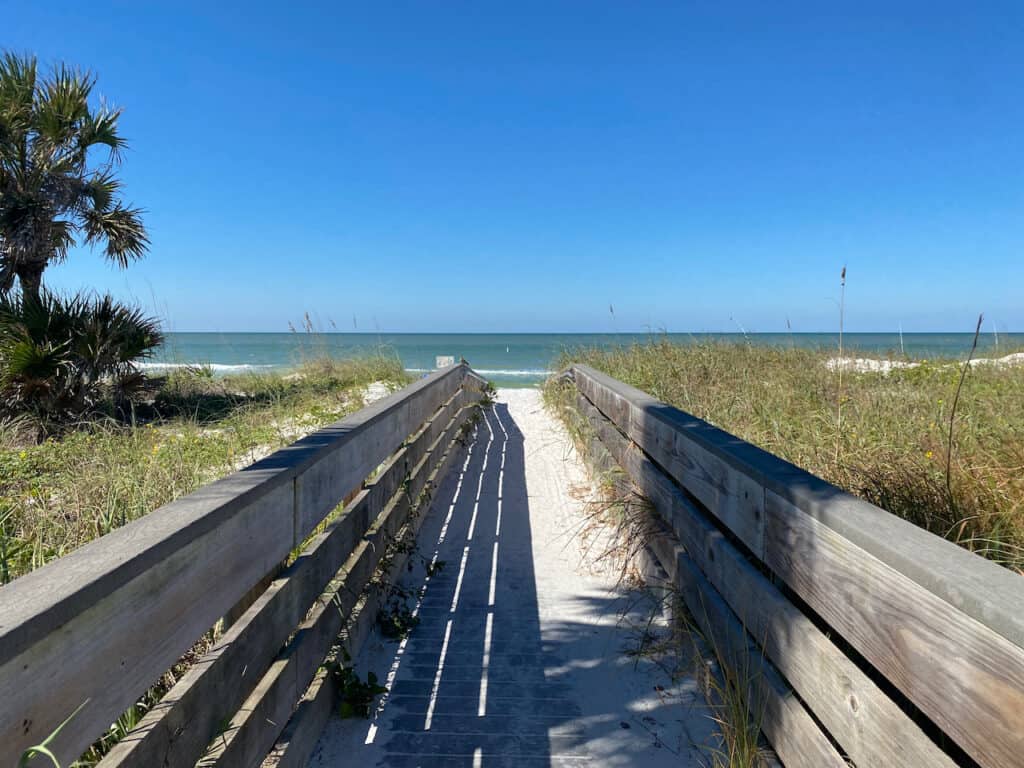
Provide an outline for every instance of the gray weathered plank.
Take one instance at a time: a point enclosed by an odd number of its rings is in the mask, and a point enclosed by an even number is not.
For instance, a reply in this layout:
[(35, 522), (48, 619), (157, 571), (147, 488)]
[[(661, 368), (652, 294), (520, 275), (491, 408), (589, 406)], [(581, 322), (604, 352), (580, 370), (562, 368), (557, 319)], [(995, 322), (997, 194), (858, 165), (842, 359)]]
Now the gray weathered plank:
[[(814, 768), (847, 766), (845, 762), (782, 678), (751, 639), (738, 619), (683, 548), (678, 546), (674, 533), (651, 520), (646, 526), (645, 540), (668, 575), (676, 584), (683, 600), (701, 631), (732, 671), (746, 683), (746, 694), (750, 716), (768, 738), (777, 753), (790, 768)], [(577, 402), (598, 440), (598, 445), (631, 474), (629, 464), (622, 461), (629, 448), (639, 455), (637, 447), (624, 437), (581, 395)]]
[(321, 668), (317, 673), (313, 681), (307, 689), (278, 740), (262, 764), (262, 768), (306, 768), (309, 759), (337, 703), (338, 695), (335, 684), (327, 671)]
[[(909, 717), (757, 569), (719, 531), (643, 453), (640, 449), (605, 419), (581, 394), (576, 403), (604, 444), (672, 528), (691, 557), (754, 638), (761, 642), (766, 655), (857, 765), (902, 768), (952, 768), (954, 764)], [(663, 547), (664, 537), (654, 542), (659, 559), (671, 576), (677, 553)]]
[[(420, 422), (408, 423), (424, 409), (433, 410), (457, 389), (466, 371), (461, 365), (440, 372), (221, 481), (210, 484), (0, 589), (0, 763), (14, 763), (26, 747), (41, 741), (80, 703), (89, 701), (52, 744), (61, 761), (71, 762), (166, 669), (287, 555), (296, 539), (301, 541), (315, 516), (308, 510), (320, 507), (302, 500), (304, 515), (295, 515), (296, 480), (322, 461), (332, 464), (338, 499), (358, 484)], [(354, 463), (341, 471), (336, 458), (349, 455)], [(377, 453), (376, 448), (399, 431), (393, 444)], [(357, 442), (367, 450), (353, 457), (350, 446)]]
[[(776, 456), (585, 365), (575, 365), (572, 369), (575, 381), (597, 407), (649, 453), (663, 468), (672, 463), (671, 449), (643, 439), (644, 429), (630, 426), (630, 418), (622, 416), (628, 403), (628, 414), (641, 413), (636, 419), (648, 426), (658, 421), (682, 436), (675, 439), (675, 450), (686, 452), (692, 444), (714, 453), (735, 471), (748, 476), (838, 532), (852, 542), (1014, 643), (1024, 648), (1024, 601), (1021, 576), (920, 528), (840, 489)], [(620, 418), (613, 417), (598, 400), (612, 396), (618, 397)], [(757, 536), (743, 540), (756, 552)]]
[[(834, 628), (975, 759), (984, 765), (1014, 765), (1024, 749), (1024, 652), (1019, 643), (1024, 636), (1024, 582), (1021, 577), (849, 495), (763, 451), (591, 369), (581, 365), (573, 370), (582, 392), (593, 394), (592, 401), (647, 451), (656, 462), (697, 497), (714, 501), (699, 483), (690, 486), (692, 471), (680, 471), (697, 456), (712, 454), (720, 463), (703, 484), (725, 495), (732, 488), (742, 488), (728, 477), (739, 474), (756, 481), (762, 490), (761, 503), (751, 502), (748, 513), (733, 528), (734, 514), (719, 518), (819, 613), (828, 613)], [(881, 595), (877, 606), (899, 622), (893, 628), (866, 621), (836, 603), (836, 594), (849, 594), (872, 605), (873, 595), (865, 590), (849, 591), (852, 586), (890, 579), (901, 573), (899, 593)], [(921, 659), (950, 651), (939, 639), (945, 635), (971, 640), (955, 649), (957, 664), (923, 664)], [(813, 590), (825, 577), (831, 578), (831, 592)], [(770, 520), (766, 524), (765, 496), (774, 504)], [(800, 542), (801, 550), (779, 550), (795, 540)], [(992, 676), (994, 669), (1007, 684), (995, 684)]]
[(679, 431), (677, 424), (662, 419), (668, 407), (638, 390), (619, 391), (626, 385), (587, 369), (577, 375), (577, 385), (592, 403), (654, 458), (673, 477), (729, 527), (759, 558), (763, 553), (763, 490), (757, 479), (733, 470), (728, 462), (704, 445), (687, 440), (687, 435)]
[[(306, 765), (335, 703), (334, 690), (326, 674), (320, 670), (308, 688), (284, 730), (264, 761), (263, 768), (298, 768)], [(356, 658), (372, 624), (380, 596), (376, 586), (371, 586), (369, 594), (364, 595), (360, 611), (349, 617), (344, 636), (345, 647), (352, 658)], [(456, 440), (449, 444), (438, 465), (431, 471), (428, 482), (429, 487), (437, 487), (462, 452), (462, 445)], [(392, 562), (388, 574), (382, 579), (386, 583), (392, 583), (398, 579), (405, 566), (408, 553), (399, 553)], [(422, 521), (422, 514), (409, 522), (412, 528), (408, 535), (414, 535)]]
[(1020, 648), (871, 555), (851, 545), (846, 538), (769, 491), (767, 509), (767, 565), (790, 585), (810, 606), (941, 727), (943, 731), (982, 765), (1019, 766), (1024, 756), (1024, 655)]
[(89, 702), (61, 732), (54, 752), (68, 765), (164, 671), (171, 667), (188, 647), (240, 597), (235, 584), (251, 585), (287, 557), (291, 542), (291, 487), (283, 484), (160, 561), (15, 657), (0, 670), (0, 764), (14, 765), (23, 749), (42, 740), (58, 723), (83, 702)]
[[(260, 762), (270, 749), (288, 720), (296, 704), (312, 680), (377, 565), (386, 552), (389, 541), (409, 517), (410, 507), (427, 484), (433, 469), (441, 460), (444, 447), (453, 439), (466, 415), (464, 408), (456, 414), (413, 471), (406, 487), (391, 501), (347, 563), (336, 587), (315, 606), (287, 646), (240, 708), (226, 730), (214, 740), (210, 750), (198, 763), (202, 766), (250, 766)], [(376, 615), (375, 609), (372, 616), (362, 613), (364, 621), (371, 621)]]
[(202, 754), (224, 720), (232, 714), (265, 673), (269, 664), (361, 537), (369, 522), (368, 491), (363, 490), (345, 512), (311, 543), (303, 553), (254, 603), (217, 643), (166, 695), (143, 719), (139, 725), (111, 750), (101, 763), (102, 768), (118, 766), (192, 765)]
[(751, 719), (759, 726), (784, 764), (789, 768), (847, 768), (847, 763), (836, 751), (803, 706), (749, 637), (736, 617), (686, 553), (680, 549), (676, 571), (677, 585), (690, 613), (723, 662), (735, 675), (739, 685), (746, 683), (746, 700)]
[(327, 529), (310, 543), (303, 553), (257, 600), (256, 609), (248, 610), (199, 663), (188, 672), (143, 719), (101, 762), (101, 768), (120, 766), (191, 765), (201, 756), (220, 725), (237, 710), (292, 632), (367, 531), (408, 474), (410, 464), (418, 463), (428, 450), (434, 422), (448, 423), (464, 398), (462, 388), (433, 414), (430, 420), (395, 454)]
[(453, 366), (422, 380), (431, 384), (410, 394), (396, 393), (370, 406), (386, 417), (378, 419), (370, 429), (365, 419), (353, 425), (347, 419), (295, 443), (293, 448), (303, 450), (302, 441), (309, 441), (311, 449), (323, 445), (316, 458), (297, 473), (295, 481), (296, 546), (300, 543), (340, 501), (339, 490), (343, 493), (360, 483), (444, 402), (457, 392), (465, 375), (465, 366)]

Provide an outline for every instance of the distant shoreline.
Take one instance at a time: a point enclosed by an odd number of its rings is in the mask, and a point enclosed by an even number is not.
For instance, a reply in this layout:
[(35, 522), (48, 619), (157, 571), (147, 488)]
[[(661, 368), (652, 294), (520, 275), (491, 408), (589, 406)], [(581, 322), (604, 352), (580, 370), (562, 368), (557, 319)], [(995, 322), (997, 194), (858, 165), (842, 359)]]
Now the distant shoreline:
[[(167, 333), (181, 335), (276, 335), (302, 337), (309, 335), (378, 337), (383, 336), (587, 336), (656, 337), (667, 336), (722, 337), (785, 336), (807, 337), (812, 336), (838, 336), (837, 330), (808, 331), (673, 331), (657, 330), (619, 331), (395, 331), (389, 330), (317, 331), (312, 334), (294, 331), (226, 330), (175, 330)], [(958, 330), (938, 331), (903, 331), (903, 337), (930, 336), (974, 336), (973, 332)], [(873, 331), (844, 331), (844, 336), (885, 336), (898, 337), (901, 332), (890, 330)], [(1024, 330), (999, 330), (999, 336), (1024, 336)], [(992, 336), (991, 331), (983, 331), (982, 335)]]
[[(823, 362), (838, 355), (838, 334), (625, 334), (474, 334), (266, 333), (169, 333), (165, 345), (140, 366), (147, 371), (166, 372), (189, 368), (204, 368), (217, 377), (249, 372), (286, 373), (309, 360), (325, 357), (344, 359), (381, 355), (394, 358), (414, 377), (435, 369), (439, 357), (463, 358), (498, 386), (520, 387), (538, 385), (551, 375), (557, 360), (577, 349), (622, 349), (634, 344), (667, 343), (685, 345), (708, 343), (747, 344), (757, 347), (806, 349), (823, 354)], [(843, 336), (843, 358), (876, 361), (848, 364), (865, 371), (910, 367), (919, 360), (965, 360), (974, 338), (972, 333), (882, 334), (848, 333)], [(1024, 334), (999, 334), (980, 337), (976, 358), (1000, 358), (1009, 353), (1024, 350)]]

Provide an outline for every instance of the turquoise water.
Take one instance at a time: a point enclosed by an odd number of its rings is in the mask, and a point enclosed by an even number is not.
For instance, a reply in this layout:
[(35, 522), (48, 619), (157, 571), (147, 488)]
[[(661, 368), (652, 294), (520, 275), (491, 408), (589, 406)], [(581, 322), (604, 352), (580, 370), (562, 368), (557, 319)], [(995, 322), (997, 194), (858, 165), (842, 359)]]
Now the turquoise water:
[[(415, 373), (434, 369), (435, 357), (445, 355), (466, 359), (475, 369), (501, 386), (533, 386), (550, 373), (553, 359), (563, 350), (584, 346), (619, 346), (663, 337), (680, 344), (712, 339), (766, 345), (837, 349), (837, 334), (660, 334), (653, 337), (648, 334), (372, 334), (336, 333), (311, 335), (291, 333), (171, 333), (151, 365), (164, 366), (209, 364), (216, 372), (288, 368), (317, 355), (346, 357), (380, 351), (397, 355), (407, 369)], [(914, 358), (967, 356), (973, 334), (946, 333), (904, 334), (902, 340), (904, 354)], [(899, 334), (858, 334), (845, 334), (844, 347), (853, 354), (877, 356), (900, 355), (901, 343)], [(998, 349), (993, 334), (984, 335), (979, 342), (978, 356), (993, 356), (1024, 347), (1024, 333), (1000, 334)]]

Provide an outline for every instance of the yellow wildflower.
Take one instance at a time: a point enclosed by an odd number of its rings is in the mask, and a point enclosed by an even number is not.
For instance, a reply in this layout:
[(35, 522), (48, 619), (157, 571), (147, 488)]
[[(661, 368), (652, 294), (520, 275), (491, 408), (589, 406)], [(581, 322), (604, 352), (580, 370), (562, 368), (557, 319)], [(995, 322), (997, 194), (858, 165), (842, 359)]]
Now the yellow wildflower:
[(933, 457), (933, 451), (929, 450), (925, 452), (925, 457), (929, 459)]

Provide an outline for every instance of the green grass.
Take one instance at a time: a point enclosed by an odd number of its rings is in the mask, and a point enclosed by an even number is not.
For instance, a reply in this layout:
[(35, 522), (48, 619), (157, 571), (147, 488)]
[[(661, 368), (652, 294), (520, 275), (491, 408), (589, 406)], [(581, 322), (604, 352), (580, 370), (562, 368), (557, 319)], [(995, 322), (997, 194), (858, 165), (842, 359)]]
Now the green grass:
[(977, 366), (968, 372), (957, 410), (952, 449), (951, 494), (947, 491), (945, 475), (950, 411), (961, 369), (954, 360), (926, 360), (918, 367), (884, 374), (844, 372), (842, 382), (842, 421), (837, 418), (840, 390), (838, 373), (827, 369), (826, 362), (835, 352), (715, 343), (673, 344), (664, 339), (615, 349), (579, 349), (566, 352), (558, 362), (558, 369), (575, 362), (586, 363), (788, 460), (916, 524), (1010, 568), (1024, 572), (1024, 367)]
[(305, 362), (293, 374), (248, 374), (215, 379), (206, 369), (183, 370), (153, 384), (149, 403), (138, 408), (136, 427), (112, 422), (92, 422), (38, 444), (28, 441), (14, 424), (0, 430), (0, 583), (5, 583), (175, 499), (363, 406), (360, 390), (371, 381), (383, 381), (397, 388), (409, 381), (400, 364), (394, 357), (377, 356), (343, 361), (324, 358)]

